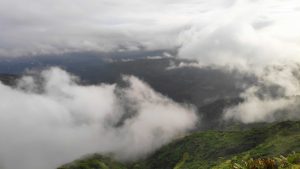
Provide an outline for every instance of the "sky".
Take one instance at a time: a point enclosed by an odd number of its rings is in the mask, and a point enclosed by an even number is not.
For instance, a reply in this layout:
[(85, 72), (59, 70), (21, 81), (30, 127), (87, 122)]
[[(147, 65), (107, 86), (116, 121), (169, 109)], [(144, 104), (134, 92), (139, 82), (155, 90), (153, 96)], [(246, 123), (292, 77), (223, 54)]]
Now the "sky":
[(180, 1), (176, 0), (93, 0), (86, 1), (80, 0), (61, 0), (57, 1), (47, 0), (0, 0), (0, 56), (11, 57), (28, 55), (53, 54), (68, 52), (97, 51), (105, 51), (105, 52), (166, 49), (178, 49), (178, 57), (198, 60), (203, 64), (232, 65), (246, 66), (248, 64), (254, 64), (258, 65), (265, 62), (276, 62), (284, 60), (298, 60), (300, 37), (300, 25), (297, 21), (300, 16), (300, 2), (296, 0), (195, 0)]

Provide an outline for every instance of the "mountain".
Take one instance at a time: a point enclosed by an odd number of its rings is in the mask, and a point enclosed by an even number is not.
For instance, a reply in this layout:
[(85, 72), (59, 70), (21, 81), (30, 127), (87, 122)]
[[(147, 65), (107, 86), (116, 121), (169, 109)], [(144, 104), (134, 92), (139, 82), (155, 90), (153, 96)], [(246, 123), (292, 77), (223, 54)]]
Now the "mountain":
[[(280, 165), (275, 161), (282, 160), (282, 168), (287, 168), (292, 166), (299, 167), (300, 161), (300, 155), (292, 152), (300, 152), (300, 122), (289, 121), (272, 124), (267, 124), (261, 125), (261, 127), (243, 130), (237, 130), (231, 129), (224, 131), (215, 131), (217, 130), (195, 132), (183, 138), (178, 139), (163, 147), (147, 158), (133, 163), (122, 163), (115, 161), (110, 158), (99, 155), (91, 155), (62, 166), (57, 169), (145, 169), (203, 169), (212, 168), (219, 169), (223, 168), (234, 169), (234, 168), (241, 169), (243, 168), (248, 169), (250, 164), (257, 162), (258, 165), (264, 165), (263, 161), (269, 165)], [(241, 166), (248, 164), (249, 162), (249, 166)]]
[(17, 75), (9, 74), (0, 74), (0, 82), (4, 83), (3, 84), (12, 86), (15, 82), (18, 77)]
[(0, 59), (0, 82), (1, 80), (10, 85), (14, 83), (7, 83), (7, 74), (13, 74), (21, 76), (28, 70), (36, 70), (45, 69), (48, 67), (57, 66), (77, 76), (81, 79), (80, 83), (92, 85), (103, 83), (120, 83), (121, 76), (125, 74), (135, 76), (149, 84), (154, 90), (168, 97), (177, 102), (182, 103), (192, 104), (199, 110), (198, 113), (202, 120), (197, 129), (205, 130), (210, 129), (223, 128), (222, 119), (222, 115), (224, 108), (233, 105), (238, 104), (241, 100), (239, 96), (246, 86), (255, 82), (255, 77), (236, 71), (226, 71), (209, 67), (204, 68), (190, 67), (182, 67), (175, 69), (167, 69), (174, 64), (177, 65), (181, 63), (189, 63), (188, 61), (172, 58), (158, 58), (154, 56), (162, 56), (161, 52), (158, 51), (150, 53), (128, 53), (128, 55), (120, 55), (107, 56), (103, 54), (80, 53), (74, 54), (65, 54), (61, 56), (50, 56), (32, 57), (16, 59)]
[(256, 78), (252, 75), (244, 74), (238, 71), (225, 71), (222, 69), (207, 67), (201, 68), (190, 66), (182, 67), (174, 69), (167, 69), (174, 64), (178, 65), (181, 63), (188, 63), (187, 61), (174, 58), (155, 58), (163, 54), (156, 51), (152, 52), (138, 53), (122, 53), (122, 55), (83, 53), (66, 54), (59, 56), (52, 56), (28, 57), (16, 59), (13, 58), (7, 59), (0, 58), (0, 74), (15, 74), (20, 75), (29, 70), (38, 70), (53, 66), (57, 66), (79, 77), (83, 83), (93, 84), (106, 83), (117, 83), (123, 74), (133, 75), (145, 81), (155, 90), (169, 97), (178, 102), (184, 102), (196, 105), (197, 107), (215, 100), (226, 97), (237, 97), (244, 90), (246, 86), (255, 82)]

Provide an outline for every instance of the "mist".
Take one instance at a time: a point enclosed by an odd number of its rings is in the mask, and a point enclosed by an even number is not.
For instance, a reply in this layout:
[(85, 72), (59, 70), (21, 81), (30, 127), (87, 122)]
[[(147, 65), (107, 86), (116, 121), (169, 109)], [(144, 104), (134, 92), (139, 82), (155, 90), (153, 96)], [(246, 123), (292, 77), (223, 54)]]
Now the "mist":
[(21, 168), (26, 169), (52, 169), (87, 154), (98, 152), (122, 161), (130, 161), (145, 157), (163, 145), (185, 134), (194, 127), (197, 120), (196, 111), (192, 105), (180, 104), (154, 91), (151, 87), (141, 80), (133, 76), (123, 76), (119, 84), (81, 85), (80, 79), (57, 67), (41, 71), (30, 71), (20, 79), (14, 87), (8, 86), (0, 83), (0, 132), (1, 136), (0, 145), (0, 168), (9, 169)]
[(224, 116), (225, 120), (233, 119), (239, 121), (246, 123), (261, 122), (271, 122), (289, 120), (299, 120), (300, 118), (299, 106), (300, 106), (299, 98), (300, 90), (300, 78), (299, 74), (300, 68), (299, 64), (295, 63), (287, 64), (274, 65), (266, 67), (261, 73), (257, 75), (258, 79), (257, 83), (251, 86), (239, 95), (244, 101), (236, 106), (231, 107), (224, 110)]
[(169, 69), (188, 67), (198, 68), (211, 67), (224, 71), (238, 71), (245, 74), (250, 74), (257, 78), (257, 82), (248, 86), (239, 96), (244, 101), (238, 105), (225, 109), (223, 115), (223, 120), (236, 120), (244, 123), (263, 122), (269, 122), (300, 119), (299, 106), (299, 91), (300, 83), (299, 79), (300, 49), (299, 39), (300, 35), (298, 30), (300, 24), (294, 23), (295, 18), (299, 17), (299, 10), (293, 9), (300, 3), (292, 0), (286, 1), (266, 0), (268, 1), (246, 1), (238, 0), (229, 4), (225, 7), (215, 8), (202, 15), (197, 22), (187, 29), (179, 33), (178, 40), (181, 45), (178, 51), (178, 58), (192, 60), (195, 62), (189, 63), (181, 63), (177, 65), (170, 65)]

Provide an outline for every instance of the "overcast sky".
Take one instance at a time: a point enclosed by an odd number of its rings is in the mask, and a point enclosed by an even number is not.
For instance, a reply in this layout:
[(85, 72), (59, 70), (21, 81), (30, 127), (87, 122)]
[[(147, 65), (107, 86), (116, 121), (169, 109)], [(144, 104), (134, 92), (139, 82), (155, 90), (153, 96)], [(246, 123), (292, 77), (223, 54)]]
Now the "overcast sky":
[(261, 55), (282, 55), (274, 57), (297, 58), (294, 53), (299, 53), (300, 36), (298, 20), (300, 16), (300, 2), (296, 0), (188, 0), (182, 1), (174, 0), (59, 0), (0, 0), (0, 56), (17, 56), (47, 53), (55, 53), (81, 51), (116, 51), (145, 49), (149, 50), (158, 49), (167, 49), (179, 47), (179, 56), (187, 58), (200, 58), (206, 63), (214, 62), (215, 58), (226, 60), (233, 55), (244, 55), (244, 59), (236, 58), (233, 61), (243, 64), (245, 57), (252, 56), (269, 60), (271, 56), (265, 57), (257, 56), (258, 49)]

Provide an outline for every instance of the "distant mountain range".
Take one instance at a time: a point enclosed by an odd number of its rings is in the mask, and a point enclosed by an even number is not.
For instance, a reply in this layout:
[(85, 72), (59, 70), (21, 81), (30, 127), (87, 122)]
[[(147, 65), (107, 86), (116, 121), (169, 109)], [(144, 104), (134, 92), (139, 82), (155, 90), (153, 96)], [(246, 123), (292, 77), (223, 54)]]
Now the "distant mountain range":
[(237, 71), (225, 71), (218, 69), (210, 68), (184, 67), (173, 69), (167, 69), (170, 65), (188, 61), (176, 59), (171, 57), (163, 57), (159, 58), (156, 56), (163, 56), (165, 51), (155, 51), (146, 53), (132, 53), (125, 55), (111, 54), (107, 55), (103, 54), (84, 53), (74, 54), (67, 54), (60, 56), (54, 56), (26, 57), (18, 59), (0, 59), (0, 80), (9, 85), (12, 85), (15, 79), (23, 74), (28, 70), (38, 70), (53, 66), (58, 66), (78, 76), (82, 79), (81, 83), (86, 84), (113, 83), (120, 83), (121, 79), (121, 75), (125, 74), (134, 75), (148, 83), (153, 89), (165, 95), (178, 102), (192, 104), (196, 106), (202, 119), (202, 124), (197, 125), (203, 129), (207, 129), (220, 127), (219, 122), (220, 122), (223, 109), (227, 106), (236, 104), (240, 101), (239, 96), (246, 86), (255, 82), (255, 77), (250, 75), (244, 75)]

